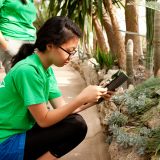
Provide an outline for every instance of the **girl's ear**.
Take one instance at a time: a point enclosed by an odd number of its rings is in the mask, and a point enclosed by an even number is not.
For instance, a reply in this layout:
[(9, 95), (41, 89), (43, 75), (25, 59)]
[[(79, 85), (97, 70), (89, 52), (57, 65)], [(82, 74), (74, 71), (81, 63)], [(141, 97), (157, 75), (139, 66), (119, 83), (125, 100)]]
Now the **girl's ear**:
[(52, 49), (53, 49), (53, 44), (48, 44), (47, 43), (46, 48), (48, 51)]

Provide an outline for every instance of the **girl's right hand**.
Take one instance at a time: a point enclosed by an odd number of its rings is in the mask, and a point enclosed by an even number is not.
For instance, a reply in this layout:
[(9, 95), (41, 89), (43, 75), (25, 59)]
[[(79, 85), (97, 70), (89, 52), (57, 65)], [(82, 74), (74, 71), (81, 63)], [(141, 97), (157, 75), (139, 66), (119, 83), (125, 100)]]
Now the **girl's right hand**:
[(107, 95), (107, 89), (102, 87), (103, 86), (90, 85), (89, 86), (82, 90), (82, 91), (78, 96), (79, 99), (85, 103), (83, 104), (88, 103), (97, 102), (101, 96), (105, 95), (106, 93)]

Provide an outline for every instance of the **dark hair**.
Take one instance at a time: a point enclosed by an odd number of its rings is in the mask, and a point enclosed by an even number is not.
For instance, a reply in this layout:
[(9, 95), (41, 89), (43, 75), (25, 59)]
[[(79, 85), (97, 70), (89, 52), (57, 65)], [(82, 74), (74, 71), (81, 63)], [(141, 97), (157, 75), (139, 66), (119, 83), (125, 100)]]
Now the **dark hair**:
[(23, 4), (27, 4), (27, 0), (20, 0)]
[(46, 45), (49, 44), (53, 44), (58, 47), (65, 43), (66, 42), (70, 39), (76, 36), (80, 38), (82, 34), (80, 28), (72, 21), (68, 18), (67, 17), (55, 16), (57, 17), (53, 17), (47, 20), (37, 33), (37, 38), (35, 44), (23, 44), (19, 50), (19, 51), (12, 59), (12, 67), (18, 62), (23, 59), (32, 54), (33, 53), (35, 48), (36, 48), (40, 51), (42, 51), (42, 52), (46, 50)]

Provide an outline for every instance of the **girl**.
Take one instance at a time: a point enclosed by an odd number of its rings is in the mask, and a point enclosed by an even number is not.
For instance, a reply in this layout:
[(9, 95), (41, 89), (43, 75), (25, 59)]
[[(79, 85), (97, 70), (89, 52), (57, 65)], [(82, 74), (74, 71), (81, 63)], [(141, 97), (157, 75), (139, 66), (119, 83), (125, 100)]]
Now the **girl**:
[(35, 22), (36, 16), (36, 9), (34, 4), (34, 0), (0, 0), (0, 62), (1, 60), (7, 74), (8, 70), (9, 71), (11, 66), (10, 63), (11, 58), (18, 52), (20, 46), (24, 43), (34, 43), (35, 39), (36, 31), (35, 27), (33, 25), (34, 20)]
[[(76, 24), (66, 17), (53, 17), (46, 22), (37, 33), (37, 39), (35, 44), (24, 44), (20, 49), (17, 55), (12, 59), (12, 68), (8, 73), (4, 80), (0, 85), (0, 160), (7, 160), (13, 159), (18, 160), (36, 160), (34, 159), (43, 160), (54, 160), (64, 155), (77, 146), (85, 137), (87, 131), (87, 127), (85, 122), (81, 116), (76, 113), (93, 105), (101, 96), (110, 97), (105, 89), (99, 86), (88, 86), (73, 100), (67, 104), (64, 102), (59, 89), (53, 72), (51, 66), (53, 64), (59, 67), (61, 67), (68, 63), (71, 57), (76, 53), (76, 49), (78, 45), (81, 34), (80, 30)], [(48, 109), (46, 105), (49, 100), (54, 109)]]

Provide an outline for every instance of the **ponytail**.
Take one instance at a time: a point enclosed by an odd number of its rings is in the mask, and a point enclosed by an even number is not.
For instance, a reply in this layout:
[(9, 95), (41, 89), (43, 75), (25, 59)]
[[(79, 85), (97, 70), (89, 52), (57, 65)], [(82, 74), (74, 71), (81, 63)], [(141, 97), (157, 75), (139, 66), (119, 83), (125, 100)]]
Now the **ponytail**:
[(17, 54), (12, 58), (11, 63), (11, 67), (12, 67), (18, 62), (21, 60), (25, 59), (27, 56), (31, 55), (34, 51), (34, 44), (23, 44), (20, 48)]
[(20, 0), (23, 4), (27, 4), (27, 1), (25, 0)]

